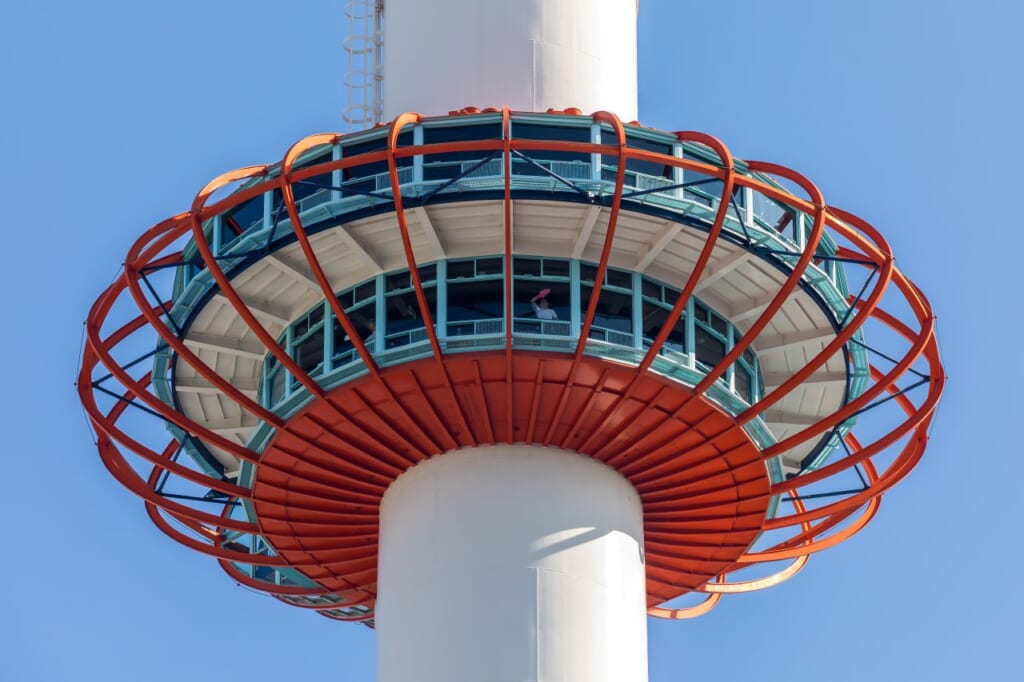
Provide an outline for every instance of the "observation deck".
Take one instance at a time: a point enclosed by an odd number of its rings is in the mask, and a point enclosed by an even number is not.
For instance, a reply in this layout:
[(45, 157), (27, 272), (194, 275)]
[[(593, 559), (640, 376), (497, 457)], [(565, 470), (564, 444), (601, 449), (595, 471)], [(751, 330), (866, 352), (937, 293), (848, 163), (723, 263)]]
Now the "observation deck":
[[(647, 548), (650, 607), (710, 584), (735, 566), (777, 513), (784, 492), (827, 464), (835, 450), (848, 447), (859, 413), (885, 387), (877, 381), (860, 328), (883, 292), (869, 286), (877, 272), (893, 277), (890, 257), (869, 228), (845, 213), (828, 213), (814, 185), (775, 165), (736, 160), (715, 139), (696, 133), (668, 133), (573, 111), (532, 114), (472, 109), (437, 118), (406, 117), (360, 134), (312, 136), (294, 146), (281, 164), (243, 169), (220, 177), (201, 192), (192, 210), (154, 228), (132, 250), (128, 274), (148, 286), (154, 300), (132, 293), (161, 337), (149, 379), (177, 443), (211, 487), (207, 499), (226, 501), (212, 552), (237, 580), (341, 621), (373, 619), (376, 503), (391, 479), (424, 458), (473, 445), (513, 442), (554, 445), (594, 456), (619, 470), (637, 486), (653, 524)], [(700, 547), (680, 529), (701, 519), (712, 525), (715, 546), (681, 558), (678, 547)], [(776, 559), (814, 541), (808, 513), (801, 506), (794, 516), (803, 529)], [(902, 374), (935, 340), (896, 327), (917, 349), (895, 376)], [(701, 495), (715, 497), (724, 525), (706, 520), (707, 507), (686, 507)], [(148, 282), (173, 272), (167, 301)], [(872, 272), (851, 292), (849, 266)], [(868, 496), (828, 509), (849, 516)], [(315, 526), (336, 522), (347, 529), (320, 536)], [(708, 465), (711, 470), (695, 492), (693, 475)], [(535, 304), (542, 290), (549, 305), (541, 314)], [(181, 251), (175, 258), (157, 256), (175, 244)], [(873, 474), (871, 485), (891, 482)]]

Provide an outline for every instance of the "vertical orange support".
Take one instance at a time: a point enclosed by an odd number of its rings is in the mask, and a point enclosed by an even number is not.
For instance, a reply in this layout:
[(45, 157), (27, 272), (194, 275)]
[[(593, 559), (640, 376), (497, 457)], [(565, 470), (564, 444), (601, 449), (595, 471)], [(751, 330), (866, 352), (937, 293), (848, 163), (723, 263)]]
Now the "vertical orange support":
[(504, 185), (504, 196), (503, 200), (504, 220), (505, 313), (506, 410), (506, 442), (510, 443), (514, 442), (513, 367), (512, 353), (513, 335), (513, 300), (514, 292), (513, 269), (512, 200), (511, 195), (511, 131), (509, 106), (505, 106), (502, 110)]
[[(735, 182), (736, 174), (731, 153), (717, 138), (698, 132), (679, 132), (676, 137), (681, 141), (695, 141), (709, 146), (718, 154), (723, 173), (723, 191), (713, 224), (697, 261), (671, 311), (638, 367), (637, 373), (627, 388), (604, 413), (606, 417), (610, 415), (624, 402), (632, 396), (640, 378), (648, 370), (684, 311), (686, 306), (702, 276), (717, 244), (728, 213), (729, 201)], [(581, 451), (588, 452), (597, 445), (594, 442), (597, 431), (580, 446)], [(595, 449), (599, 453), (610, 444), (608, 440)], [(636, 330), (637, 334), (642, 334), (642, 330)]]
[(443, 359), (433, 320), (417, 268), (402, 198), (395, 153), (399, 134), (405, 125), (419, 121), (421, 115), (413, 113), (400, 114), (392, 123), (388, 134), (387, 155), (388, 169), (396, 215), (411, 279), (414, 286), (421, 315), (434, 357), (456, 410), (464, 438), (461, 442), (445, 424), (445, 428), (455, 447), (474, 444), (475, 436), (470, 428), (461, 404), (455, 393), (454, 386)]
[(620, 212), (624, 186), (626, 166), (626, 137), (623, 124), (614, 113), (607, 112), (598, 112), (593, 115), (593, 120), (598, 123), (605, 122), (611, 125), (616, 135), (618, 148), (616, 181), (605, 239), (598, 267), (591, 299), (581, 325), (580, 337), (576, 348), (570, 373), (543, 441), (544, 445), (550, 445), (565, 408), (569, 394), (573, 386), (580, 361), (584, 353), (586, 344), (593, 321), (611, 253), (616, 228)]

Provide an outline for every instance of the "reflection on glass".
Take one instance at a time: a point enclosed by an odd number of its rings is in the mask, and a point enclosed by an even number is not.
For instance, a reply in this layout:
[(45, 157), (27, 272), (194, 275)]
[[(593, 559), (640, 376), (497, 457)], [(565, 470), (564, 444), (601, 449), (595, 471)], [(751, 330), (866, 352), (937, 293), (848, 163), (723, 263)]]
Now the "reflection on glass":
[[(642, 321), (645, 344), (650, 345), (661, 331), (670, 313), (669, 309), (644, 300)], [(686, 344), (685, 315), (682, 315), (673, 327), (662, 347), (681, 353), (686, 353)]]
[(701, 326), (695, 326), (695, 351), (697, 361), (709, 367), (713, 367), (719, 363), (726, 355), (726, 346), (725, 342), (717, 338)]

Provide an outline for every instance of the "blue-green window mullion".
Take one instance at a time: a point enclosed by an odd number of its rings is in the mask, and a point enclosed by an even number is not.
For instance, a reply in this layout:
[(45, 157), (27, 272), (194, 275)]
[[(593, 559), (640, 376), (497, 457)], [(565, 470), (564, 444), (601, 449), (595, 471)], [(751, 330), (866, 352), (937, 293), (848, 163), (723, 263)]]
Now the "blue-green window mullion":
[[(570, 314), (571, 334), (573, 338), (579, 338), (581, 333), (582, 323), (581, 298), (580, 260), (570, 260)], [(600, 131), (598, 127), (598, 135), (600, 135)]]
[(211, 246), (214, 256), (221, 256), (222, 236), (222, 215), (218, 214), (210, 221), (212, 239), (210, 241)]
[(686, 304), (685, 313), (686, 317), (685, 322), (686, 336), (685, 340), (686, 346), (686, 353), (688, 357), (688, 361), (691, 368), (696, 368), (696, 352), (695, 329), (695, 316), (694, 303), (695, 299), (691, 296)]
[[(423, 183), (424, 156), (421, 153), (413, 157), (413, 183)], [(422, 125), (416, 125), (413, 130), (413, 144), (418, 147), (424, 145), (424, 129)]]
[[(289, 326), (286, 332), (284, 347), (288, 356), (294, 360), (293, 349), (293, 326)], [(295, 377), (282, 366), (280, 370), (284, 372), (286, 377), (284, 394), (289, 395), (292, 393), (294, 385), (296, 381)]]
[(331, 309), (327, 301), (324, 301), (323, 346), (323, 373), (326, 374), (333, 370), (333, 359), (335, 318)]
[(633, 347), (637, 349), (643, 349), (643, 335), (642, 331), (643, 315), (642, 274), (634, 272), (632, 275), (632, 315)]
[(369, 349), (371, 353), (375, 354), (384, 352), (385, 346), (386, 320), (385, 279), (386, 275), (382, 273), (376, 276), (375, 303), (375, 331), (373, 339), (373, 347)]
[[(331, 183), (333, 187), (340, 187), (343, 181), (343, 171), (340, 169), (334, 169), (331, 174)], [(340, 161), (343, 157), (343, 147), (339, 144), (332, 145), (332, 161)], [(342, 197), (342, 192), (334, 188), (331, 195), (332, 201), (339, 201)]]
[(751, 391), (754, 403), (758, 401), (763, 397), (762, 390), (762, 385), (760, 373), (759, 360), (755, 354), (752, 363)]
[[(601, 154), (595, 153), (591, 155), (591, 180), (597, 182), (602, 181), (602, 163)], [(597, 122), (590, 125), (590, 143), (600, 145), (602, 141), (601, 126)]]
[[(672, 184), (676, 185), (680, 185), (684, 183), (684, 169), (680, 166), (675, 166), (672, 170)], [(672, 155), (676, 158), (682, 159), (684, 154), (684, 147), (682, 143), (677, 142), (672, 145)], [(684, 199), (684, 190), (681, 186), (672, 191), (674, 196), (679, 199)]]
[[(740, 361), (738, 360), (727, 368), (726, 372), (723, 376), (731, 391), (735, 392), (734, 375), (736, 364)], [(731, 323), (727, 323), (726, 338), (726, 353), (731, 352), (735, 344), (735, 339), (734, 328)]]
[[(434, 320), (437, 338), (442, 339), (447, 337), (447, 322), (448, 316), (447, 305), (448, 301), (447, 286), (447, 261), (443, 260), (436, 261), (436, 320)], [(475, 270), (475, 261), (478, 259), (474, 259), (474, 272)]]
[(273, 199), (274, 193), (272, 189), (263, 194), (263, 226), (268, 229), (273, 225)]

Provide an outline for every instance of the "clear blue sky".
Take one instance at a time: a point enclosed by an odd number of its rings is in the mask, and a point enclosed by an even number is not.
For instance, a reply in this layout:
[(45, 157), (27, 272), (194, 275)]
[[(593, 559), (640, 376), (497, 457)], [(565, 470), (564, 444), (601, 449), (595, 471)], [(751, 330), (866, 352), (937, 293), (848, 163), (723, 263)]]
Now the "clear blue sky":
[[(1020, 680), (1022, 629), (1020, 490), (1024, 477), (1019, 435), (1020, 321), (1019, 187), (1023, 5), (1009, 0), (893, 2), (643, 0), (641, 19), (641, 121), (656, 128), (705, 130), (724, 139), (738, 156), (775, 161), (803, 171), (820, 184), (830, 202), (861, 214), (885, 231), (903, 268), (925, 289), (940, 317), (940, 338), (950, 382), (926, 459), (883, 503), (879, 517), (855, 540), (815, 557), (803, 574), (781, 588), (729, 599), (703, 620), (651, 624), (651, 681), (760, 676), (802, 680)], [(0, 485), (0, 676), (1, 682), (88, 680), (373, 679), (374, 635), (363, 627), (334, 623), (235, 587), (213, 561), (178, 547), (151, 526), (139, 501), (120, 488), (101, 467), (72, 388), (84, 316), (137, 235), (156, 221), (188, 207), (196, 190), (215, 174), (238, 166), (278, 160), (291, 142), (307, 134), (340, 128), (342, 0), (127, 2), (8, 2), (0, 14), (0, 173), (5, 216), (3, 424), (6, 436)]]

